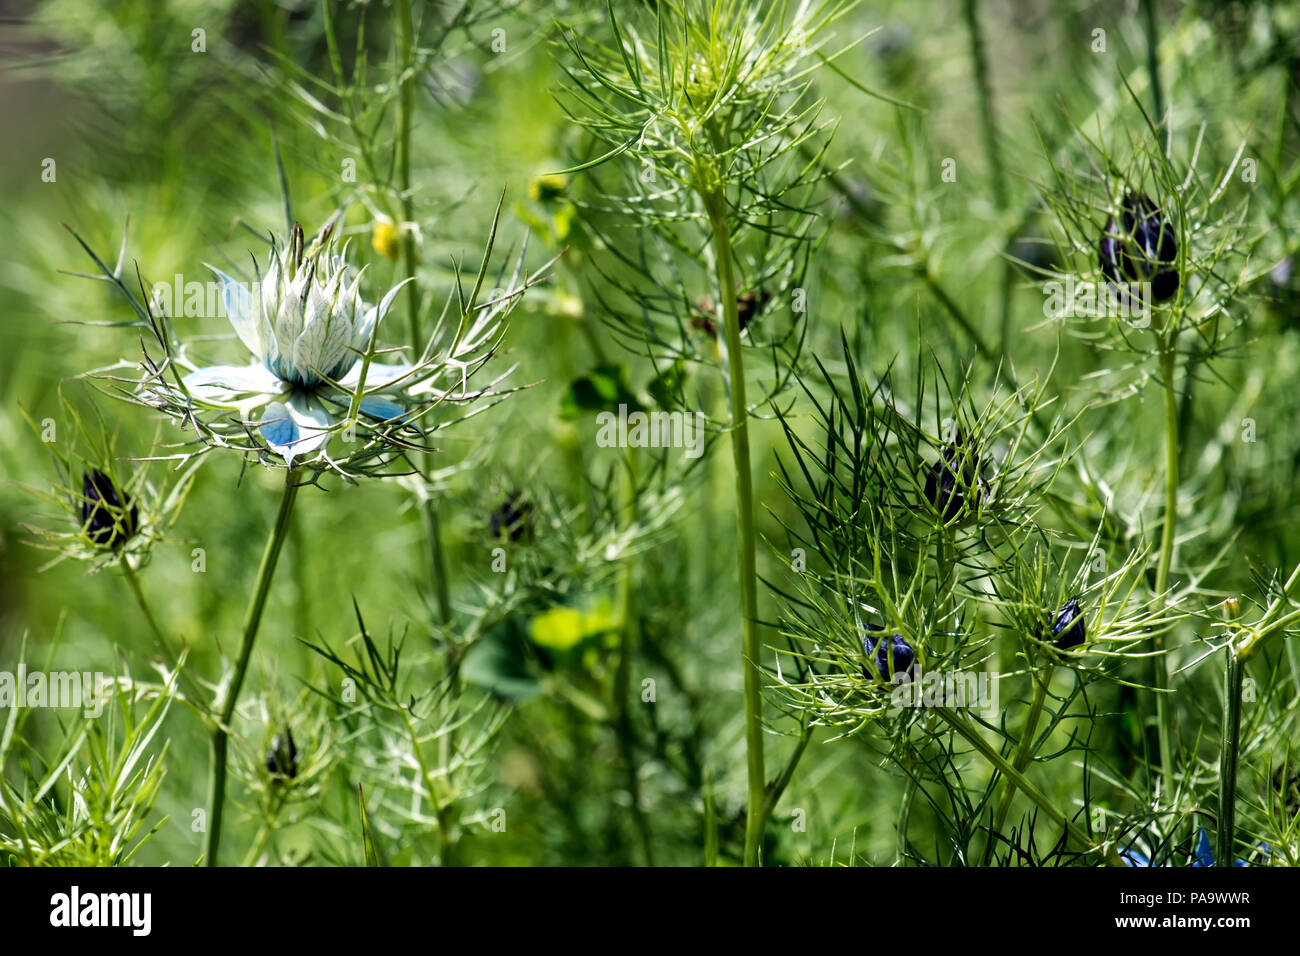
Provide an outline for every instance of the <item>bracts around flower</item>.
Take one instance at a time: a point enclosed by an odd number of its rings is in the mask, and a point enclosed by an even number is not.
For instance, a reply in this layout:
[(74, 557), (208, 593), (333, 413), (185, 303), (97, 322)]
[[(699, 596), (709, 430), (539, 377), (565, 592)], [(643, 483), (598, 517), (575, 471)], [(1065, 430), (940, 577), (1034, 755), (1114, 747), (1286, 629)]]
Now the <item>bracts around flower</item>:
[[(272, 240), (264, 269), (254, 259), (252, 278), (247, 282), (209, 265), (220, 284), (225, 312), (249, 360), (243, 364), (210, 363), (176, 335), (172, 317), (160, 313), (146, 295), (137, 298), (121, 280), (122, 260), (111, 270), (77, 237), (110, 281), (125, 294), (162, 354), (157, 356), (144, 339), (140, 378), (118, 375), (126, 363), (92, 373), (117, 396), (158, 410), (195, 434), (199, 448), (187, 447), (180, 457), (200, 455), (214, 448), (232, 449), (269, 467), (293, 468), (317, 476), (328, 470), (347, 479), (412, 473), (416, 470), (407, 453), (432, 451), (426, 440), (433, 431), (481, 412), (514, 390), (500, 385), (515, 369), (509, 366), (481, 387), (469, 384), (500, 348), (507, 318), (527, 290), (547, 277), (554, 258), (533, 272), (524, 271), (525, 243), (509, 270), (496, 275), (493, 294), (483, 295), (496, 229), (495, 220), (474, 285), (467, 291), (458, 272), (455, 292), (448, 297), (418, 358), (406, 362), (409, 349), (380, 347), (380, 327), (408, 278), (390, 289), (373, 305), (363, 294), (367, 268), (355, 269), (348, 262), (349, 247), (334, 235), (338, 215), (309, 240), (296, 222), (284, 244)], [(444, 405), (459, 411), (449, 414), (435, 410)]]

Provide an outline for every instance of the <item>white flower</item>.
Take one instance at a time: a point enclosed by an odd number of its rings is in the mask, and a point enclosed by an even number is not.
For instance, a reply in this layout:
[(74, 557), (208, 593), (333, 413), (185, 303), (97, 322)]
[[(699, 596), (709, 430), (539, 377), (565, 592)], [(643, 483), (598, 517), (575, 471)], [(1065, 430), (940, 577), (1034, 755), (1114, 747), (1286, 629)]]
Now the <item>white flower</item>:
[(249, 366), (216, 365), (198, 368), (182, 379), (194, 400), (213, 407), (235, 408), (247, 420), (257, 408), (265, 408), (258, 429), (269, 447), (289, 464), (325, 444), (336, 422), (347, 415), (356, 391), (365, 386), (358, 410), (369, 418), (385, 421), (400, 418), (408, 410), (396, 401), (424, 375), (413, 365), (362, 361), (375, 331), (404, 282), (391, 289), (376, 306), (367, 306), (359, 292), (364, 269), (356, 273), (347, 266), (345, 246), (339, 253), (326, 235), (318, 236), (305, 251), (302, 229), (296, 226), (285, 248), (273, 249), (266, 274), (256, 281), (251, 292), (244, 284), (213, 268), (221, 283), (225, 310), (236, 333), (255, 359)]

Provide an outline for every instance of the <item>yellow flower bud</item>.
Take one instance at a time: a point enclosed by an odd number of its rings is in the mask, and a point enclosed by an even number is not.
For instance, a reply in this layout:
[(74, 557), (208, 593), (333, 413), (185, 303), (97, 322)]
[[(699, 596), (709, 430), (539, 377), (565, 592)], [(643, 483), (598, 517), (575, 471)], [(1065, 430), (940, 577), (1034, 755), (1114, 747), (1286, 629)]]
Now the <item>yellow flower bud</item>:
[(372, 231), (372, 248), (378, 253), (393, 261), (397, 261), (400, 257), (402, 245), (402, 237), (401, 232), (393, 222), (382, 220), (376, 223)]

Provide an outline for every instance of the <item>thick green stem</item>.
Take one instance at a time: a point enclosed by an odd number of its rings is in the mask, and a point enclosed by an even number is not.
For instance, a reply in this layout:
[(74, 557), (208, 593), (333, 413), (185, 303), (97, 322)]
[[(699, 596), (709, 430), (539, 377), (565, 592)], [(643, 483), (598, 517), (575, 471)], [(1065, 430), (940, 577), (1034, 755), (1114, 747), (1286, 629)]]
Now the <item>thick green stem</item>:
[(276, 520), (268, 538), (259, 569), (253, 594), (247, 607), (243, 627), (241, 645), (235, 668), (214, 706), (219, 718), (211, 736), (211, 759), (205, 863), (209, 866), (217, 866), (224, 806), (229, 733), (238, 698), (247, 670), (276, 567), (286, 536), (299, 487), (295, 470), (291, 468), (286, 473), (285, 486)]
[(1143, 0), (1145, 20), (1147, 67), (1150, 79), (1156, 124), (1162, 123), (1164, 117), (1164, 106), (1162, 88), (1159, 72), (1158, 42), (1159, 38), (1154, 0)]
[[(1177, 502), (1180, 479), (1180, 443), (1178, 397), (1175, 388), (1176, 356), (1173, 332), (1161, 353), (1165, 425), (1165, 499), (1156, 580), (1156, 594), (1163, 596), (1167, 590), (1176, 536)], [(1155, 698), (1160, 770), (1166, 795), (1170, 797), (1174, 791), (1169, 713), (1167, 699), (1168, 677), (1164, 633), (1153, 636), (1153, 655), (1151, 662)]]
[[(998, 214), (1004, 222), (999, 224), (999, 232), (1004, 227), (1008, 205), (1008, 197), (1005, 170), (998, 142), (989, 67), (979, 21), (978, 0), (966, 0), (964, 11), (978, 96), (981, 128), (986, 158), (992, 180), (993, 195)], [(999, 298), (999, 343), (1002, 354), (1007, 354), (1010, 339), (1010, 305), (1013, 280), (1011, 259), (1003, 258)], [(1009, 246), (1009, 237), (1003, 236), (1003, 246)]]
[[(1035, 683), (1035, 691), (1022, 733), (1013, 760), (1013, 766), (1017, 772), (1024, 773), (1032, 758), (1034, 750), (1034, 741), (1046, 698), (1053, 667), (1049, 664), (1045, 673), (1041, 675), (1030, 675)], [(995, 810), (986, 859), (990, 858), (994, 845), (994, 839), (1001, 831), (1014, 796), (1014, 787), (1008, 783), (1004, 783), (1003, 791)]]
[(731, 420), (731, 441), (735, 471), (744, 687), (744, 700), (748, 773), (748, 793), (744, 861), (746, 866), (757, 866), (766, 819), (764, 752), (760, 674), (761, 645), (758, 630), (757, 601), (756, 546), (746, 392), (731, 238), (725, 210), (725, 198), (717, 188), (705, 189), (703, 195), (711, 227), (716, 263), (719, 301), (724, 318)]
[[(617, 740), (626, 778), (630, 813), (641, 845), (642, 855), (647, 866), (654, 866), (653, 842), (648, 820), (641, 804), (638, 768), (635, 753), (635, 739), (630, 708), (632, 659), (640, 638), (639, 622), (635, 596), (634, 568), (630, 562), (624, 562), (619, 572), (617, 590), (622, 622), (618, 662), (615, 673), (613, 708)], [(630, 527), (637, 519), (637, 487), (634, 449), (628, 449), (625, 514)]]
[(1244, 666), (1232, 645), (1224, 649), (1227, 656), (1224, 685), (1224, 707), (1221, 734), (1219, 805), (1215, 860), (1217, 866), (1229, 866), (1233, 864), (1235, 848), (1235, 800), (1240, 730)]

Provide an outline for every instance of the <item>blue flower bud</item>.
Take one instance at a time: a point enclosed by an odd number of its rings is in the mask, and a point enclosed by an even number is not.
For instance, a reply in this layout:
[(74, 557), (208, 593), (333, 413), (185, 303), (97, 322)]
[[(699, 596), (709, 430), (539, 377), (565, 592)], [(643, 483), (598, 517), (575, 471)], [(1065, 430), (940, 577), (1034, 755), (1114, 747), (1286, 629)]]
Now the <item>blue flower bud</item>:
[(499, 508), (492, 513), (490, 521), (491, 527), (491, 536), (495, 539), (506, 537), (511, 541), (517, 543), (532, 537), (534, 518), (533, 507), (521, 491), (516, 490), (511, 492)]
[(272, 741), (266, 757), (266, 769), (271, 776), (291, 779), (296, 778), (298, 770), (298, 755), (291, 731), (286, 725), (282, 733), (276, 735)]
[(981, 474), (980, 462), (972, 451), (965, 450), (960, 437), (944, 449), (940, 460), (934, 463), (927, 475), (923, 489), (923, 497), (941, 516), (945, 524), (978, 507), (987, 490), (987, 483)]
[(83, 475), (83, 490), (81, 506), (81, 520), (87, 536), (95, 543), (109, 549), (117, 549), (137, 532), (139, 521), (138, 508), (123, 491), (119, 490), (108, 475), (96, 468)]
[(1083, 644), (1086, 638), (1085, 624), (1077, 598), (1071, 598), (1058, 609), (1052, 624), (1052, 631), (1055, 647), (1064, 650)]
[(1100, 270), (1110, 283), (1120, 286), (1130, 283), (1150, 282), (1153, 300), (1163, 301), (1173, 297), (1178, 290), (1180, 281), (1177, 270), (1170, 267), (1177, 261), (1177, 243), (1174, 228), (1147, 195), (1130, 193), (1124, 197), (1118, 222), (1113, 216), (1107, 221), (1099, 246)]
[[(867, 633), (862, 636), (863, 651), (869, 662), (874, 661), (875, 669), (879, 676), (885, 680), (890, 680), (894, 673), (906, 673), (910, 674), (915, 660), (915, 652), (901, 634), (894, 634), (887, 638), (875, 639)], [(865, 625), (867, 632), (881, 632), (884, 628), (869, 623)], [(865, 664), (861, 667), (864, 678), (872, 679), (872, 675)]]

